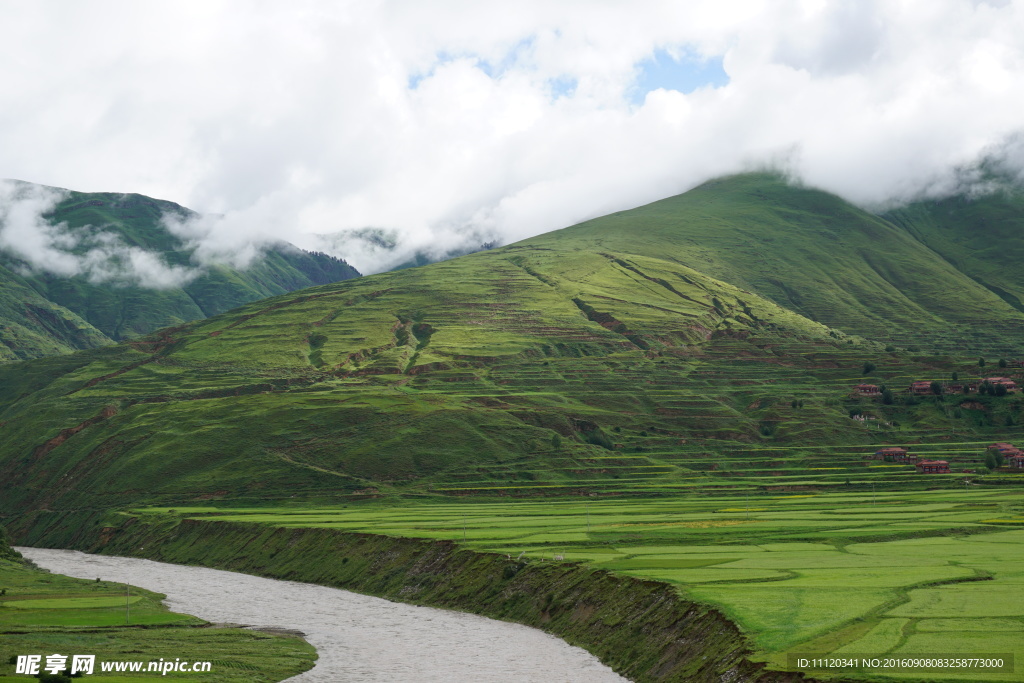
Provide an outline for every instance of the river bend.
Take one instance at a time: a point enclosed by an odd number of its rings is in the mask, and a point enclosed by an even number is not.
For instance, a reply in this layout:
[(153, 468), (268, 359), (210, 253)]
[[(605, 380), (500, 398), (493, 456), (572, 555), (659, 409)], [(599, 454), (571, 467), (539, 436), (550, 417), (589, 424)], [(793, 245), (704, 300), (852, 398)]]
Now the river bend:
[(234, 623), (302, 631), (320, 656), (314, 669), (287, 680), (304, 683), (395, 682), (437, 683), (527, 681), (541, 683), (621, 683), (626, 681), (587, 652), (534, 628), (464, 613), (403, 604), (323, 586), (264, 578), (233, 572), (129, 558), (87, 554), (74, 551), (18, 547), (22, 554), (52, 572), (83, 578), (125, 582), (167, 595), (168, 608), (216, 623)]

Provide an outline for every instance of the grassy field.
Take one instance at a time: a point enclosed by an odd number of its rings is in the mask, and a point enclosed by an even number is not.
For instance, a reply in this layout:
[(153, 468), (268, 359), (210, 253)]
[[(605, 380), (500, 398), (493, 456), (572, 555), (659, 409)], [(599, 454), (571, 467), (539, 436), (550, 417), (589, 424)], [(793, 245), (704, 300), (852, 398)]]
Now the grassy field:
[(35, 654), (44, 656), (56, 653), (96, 655), (96, 674), (87, 678), (101, 683), (167, 679), (155, 674), (105, 675), (99, 673), (100, 661), (144, 661), (181, 658), (213, 662), (211, 672), (203, 675), (204, 682), (279, 681), (312, 667), (316, 651), (301, 639), (275, 636), (243, 629), (212, 628), (196, 617), (170, 612), (160, 603), (164, 596), (143, 589), (102, 581), (84, 581), (31, 568), (16, 560), (0, 559), (0, 682), (29, 681), (25, 675), (14, 675), (13, 656)]
[[(1024, 643), (1019, 636), (1024, 620), (1024, 599), (1019, 593), (1024, 577), (1024, 500), (1018, 491), (973, 488), (846, 494), (724, 496), (692, 493), (665, 499), (579, 500), (379, 504), (332, 508), (299, 506), (248, 508), (221, 506), (140, 509), (135, 514), (253, 522), (293, 528), (323, 527), (385, 535), (452, 540), (478, 550), (547, 562), (579, 562), (620, 573), (668, 582), (688, 597), (717, 606), (749, 635), (761, 660), (784, 670), (789, 654), (929, 655), (936, 656), (1009, 653), (1024, 663)], [(978, 675), (928, 674), (929, 680), (1024, 680), (1024, 671)], [(908, 672), (893, 679), (918, 680), (922, 674)], [(876, 671), (865, 679), (880, 680)]]

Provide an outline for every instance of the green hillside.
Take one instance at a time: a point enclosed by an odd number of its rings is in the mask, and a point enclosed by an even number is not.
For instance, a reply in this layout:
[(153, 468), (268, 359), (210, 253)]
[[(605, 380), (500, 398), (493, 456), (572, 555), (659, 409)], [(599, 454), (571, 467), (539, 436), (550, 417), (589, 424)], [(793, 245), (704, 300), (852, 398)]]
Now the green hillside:
[[(711, 181), (685, 194), (580, 224), (560, 233), (559, 239), (651, 256), (667, 253), (684, 265), (759, 294), (783, 306), (836, 329), (895, 344), (951, 352), (976, 351), (995, 355), (1021, 352), (1023, 315), (1018, 297), (1024, 297), (1022, 275), (1014, 275), (1011, 264), (1024, 257), (1024, 215), (1020, 211), (1024, 195), (1002, 195), (974, 201), (959, 198), (918, 204), (880, 218), (827, 193), (788, 185), (782, 178), (752, 174)], [(525, 244), (542, 243), (549, 238), (542, 236)]]
[(984, 196), (958, 196), (936, 201), (918, 202), (886, 214), (887, 219), (900, 226), (955, 267), (998, 296), (1014, 309), (1024, 311), (1024, 275), (1018, 267), (1024, 254), (1024, 193), (1004, 189)]
[[(120, 346), (0, 369), (0, 422), (4, 429), (0, 474), (7, 483), (6, 510), (230, 498), (315, 497), (379, 492), (464, 493), (655, 492), (697, 487), (836, 487), (856, 480), (886, 487), (917, 484), (912, 468), (891, 472), (864, 459), (877, 443), (914, 441), (961, 468), (980, 463), (986, 440), (1009, 439), (1021, 429), (1021, 397), (949, 394), (924, 400), (902, 393), (911, 380), (948, 381), (954, 371), (964, 380), (982, 374), (974, 347), (964, 356), (924, 356), (885, 348), (892, 337), (852, 338), (752, 293), (768, 277), (742, 265), (762, 259), (812, 314), (827, 321), (857, 287), (879, 294), (877, 310), (848, 306), (843, 314), (850, 330), (888, 315), (899, 321), (927, 309), (929, 323), (899, 329), (927, 347), (947, 320), (983, 313), (967, 299), (962, 308), (909, 284), (905, 295), (876, 272), (895, 272), (897, 263), (914, 263), (916, 281), (933, 282), (938, 291), (943, 278), (974, 285), (1011, 326), (1019, 313), (929, 252), (906, 232), (819, 192), (789, 188), (770, 176), (743, 176), (705, 185), (690, 194), (501, 248), (431, 265), (327, 285), (265, 300)], [(826, 251), (841, 226), (847, 246), (887, 239), (883, 255), (847, 248), (855, 257)], [(892, 402), (850, 396), (864, 376), (897, 392)], [(741, 289), (693, 268), (698, 253), (716, 274), (745, 273)], [(815, 285), (830, 268), (836, 278), (828, 287)], [(770, 231), (780, 249), (767, 259)], [(728, 239), (739, 255), (726, 259)], [(873, 258), (875, 278), (862, 270)]]
[[(149, 333), (159, 328), (212, 316), (248, 302), (302, 288), (355, 277), (359, 274), (344, 261), (323, 254), (304, 252), (282, 242), (243, 272), (224, 266), (213, 266), (182, 287), (155, 289), (115, 282), (94, 283), (84, 276), (62, 277), (32, 270), (9, 254), (0, 253), (0, 361), (32, 358), (91, 348)], [(168, 266), (191, 266), (192, 249), (161, 224), (163, 214), (186, 216), (192, 213), (176, 204), (137, 195), (70, 192), (47, 218), (53, 224), (65, 223), (73, 231), (102, 232), (116, 236), (123, 244), (159, 254)]]

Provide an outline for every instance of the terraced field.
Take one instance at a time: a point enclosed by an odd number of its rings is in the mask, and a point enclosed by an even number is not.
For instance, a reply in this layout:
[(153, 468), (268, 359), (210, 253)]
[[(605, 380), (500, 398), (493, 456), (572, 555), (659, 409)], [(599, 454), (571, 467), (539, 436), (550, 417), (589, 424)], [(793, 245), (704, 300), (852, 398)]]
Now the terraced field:
[[(134, 514), (251, 522), (291, 528), (322, 527), (385, 535), (452, 540), (478, 550), (506, 554), (512, 559), (533, 562), (580, 562), (619, 573), (668, 582), (689, 598), (716, 605), (745, 630), (758, 650), (758, 658), (779, 669), (787, 669), (788, 655), (936, 656), (1012, 655), (1023, 662), (1024, 600), (1018, 595), (1024, 576), (1024, 503), (1018, 492), (977, 488), (856, 494), (775, 495), (759, 493), (744, 497), (690, 492), (667, 499), (575, 500), (542, 501), (378, 504), (338, 508), (234, 508), (229, 506), (135, 510)], [(1024, 671), (986, 674), (928, 674), (928, 680), (1024, 680)], [(893, 680), (920, 680), (922, 673), (906, 672)], [(864, 674), (866, 680), (884, 680), (877, 671)]]

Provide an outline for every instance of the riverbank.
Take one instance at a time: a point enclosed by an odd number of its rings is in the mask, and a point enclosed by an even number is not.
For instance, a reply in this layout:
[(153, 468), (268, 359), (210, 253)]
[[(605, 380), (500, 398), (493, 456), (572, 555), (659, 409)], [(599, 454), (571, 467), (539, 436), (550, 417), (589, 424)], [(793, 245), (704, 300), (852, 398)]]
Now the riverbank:
[(188, 671), (194, 665), (205, 683), (245, 683), (282, 681), (312, 668), (318, 653), (302, 638), (276, 635), (239, 628), (215, 627), (188, 613), (171, 612), (163, 603), (164, 595), (115, 578), (108, 572), (81, 574), (76, 578), (34, 568), (12, 553), (5, 558), (0, 551), (0, 683), (30, 680), (24, 673), (17, 674), (17, 657), (35, 657), (40, 669), (47, 666), (48, 659), (55, 658), (68, 670), (76, 663), (93, 667), (89, 677), (101, 681), (124, 680), (123, 676), (104, 674), (108, 671), (147, 671), (151, 662), (157, 667), (149, 676), (134, 674), (131, 681), (167, 681), (166, 671)]
[[(235, 572), (110, 555), (87, 554), (71, 550), (21, 548), (26, 557), (51, 570), (78, 577), (103, 576), (118, 582), (134, 581), (167, 594), (167, 605), (211, 622), (245, 624), (264, 632), (300, 632), (318, 655), (315, 667), (291, 679), (288, 683), (451, 683), (456, 682), (505, 683), (509, 681), (575, 683), (629, 683), (588, 653), (538, 629), (462, 612), (411, 605), (325, 586), (266, 578)], [(269, 650), (262, 665), (274, 665), (273, 655)], [(179, 657), (192, 657), (187, 649), (178, 653)]]
[(614, 670), (635, 681), (721, 681), (761, 683), (805, 680), (802, 675), (766, 671), (748, 658), (750, 648), (736, 626), (712, 608), (685, 600), (667, 584), (614, 575), (578, 564), (515, 560), (502, 555), (468, 551), (449, 541), (426, 541), (313, 528), (285, 529), (240, 523), (174, 519), (158, 515), (130, 516), (111, 513), (36, 513), (11, 524), (19, 544), (67, 548), (204, 566), (335, 587), (409, 603), (454, 609), (540, 628), (589, 651)]

